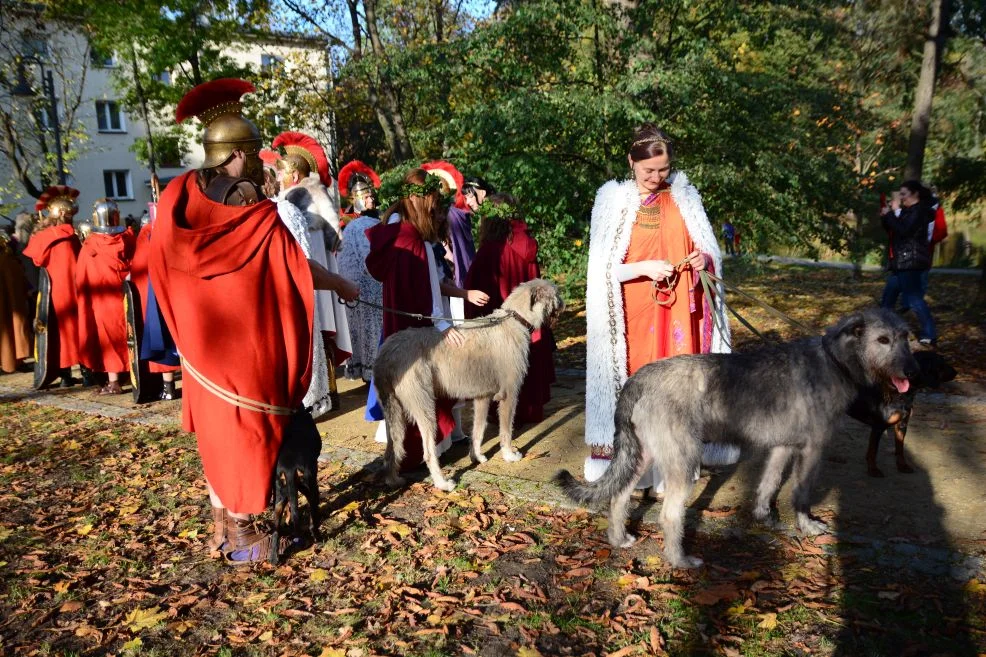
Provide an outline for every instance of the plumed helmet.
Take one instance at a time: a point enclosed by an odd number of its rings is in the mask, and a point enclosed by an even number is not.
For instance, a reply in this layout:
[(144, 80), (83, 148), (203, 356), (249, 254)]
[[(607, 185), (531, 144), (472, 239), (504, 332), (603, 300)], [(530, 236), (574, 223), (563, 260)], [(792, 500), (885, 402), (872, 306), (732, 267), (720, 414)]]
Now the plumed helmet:
[(320, 182), (327, 187), (332, 184), (332, 178), (330, 173), (328, 160), (323, 148), (314, 138), (300, 132), (286, 131), (278, 135), (271, 144), (274, 149), (283, 148), (285, 154), (277, 166), (287, 171), (298, 171), (302, 179), (316, 172)]
[(58, 185), (46, 188), (39, 198), (35, 205), (35, 209), (43, 218), (47, 218), (52, 224), (65, 223), (71, 223), (73, 218), (78, 212), (77, 198), (80, 194), (79, 190), (66, 186)]
[(449, 192), (454, 192), (455, 196), (454, 205), (462, 210), (467, 207), (463, 193), (463, 189), (464, 179), (462, 173), (453, 165), (446, 161), (432, 161), (421, 165), (422, 169), (443, 179), (449, 189)]
[(176, 121), (180, 123), (193, 116), (198, 117), (204, 126), (202, 141), (205, 153), (205, 159), (201, 168), (217, 167), (227, 161), (234, 151), (240, 150), (249, 155), (257, 155), (262, 145), (261, 135), (254, 123), (242, 116), (242, 95), (256, 91), (254, 85), (246, 80), (231, 78), (222, 78), (196, 86), (183, 97), (176, 108)]
[(277, 169), (279, 161), (282, 159), (279, 153), (270, 149), (263, 149), (259, 152), (259, 156), (265, 168)]
[(120, 211), (117, 204), (114, 200), (107, 198), (100, 198), (93, 204), (92, 221), (92, 228), (93, 232), (108, 234), (116, 234), (124, 231), (126, 227), (121, 225)]
[(340, 194), (344, 197), (348, 196), (360, 212), (367, 208), (364, 199), (369, 198), (376, 202), (377, 198), (376, 191), (381, 185), (380, 177), (371, 167), (358, 160), (353, 160), (341, 168), (338, 179), (340, 190)]
[(85, 242), (88, 237), (91, 234), (93, 227), (91, 223), (85, 220), (76, 226), (76, 233), (79, 237), (80, 241)]

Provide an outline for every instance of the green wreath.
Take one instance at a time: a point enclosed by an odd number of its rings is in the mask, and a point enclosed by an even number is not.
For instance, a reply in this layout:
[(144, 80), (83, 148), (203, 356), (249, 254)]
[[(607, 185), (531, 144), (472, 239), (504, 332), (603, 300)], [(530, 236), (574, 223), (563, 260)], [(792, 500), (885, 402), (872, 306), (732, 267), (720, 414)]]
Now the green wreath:
[(426, 196), (437, 191), (441, 192), (444, 185), (443, 181), (439, 176), (432, 174), (427, 174), (423, 184), (405, 183), (402, 184), (399, 192), (400, 198), (405, 199), (411, 196)]
[(486, 219), (504, 221), (510, 221), (516, 218), (518, 213), (516, 208), (507, 203), (493, 203), (485, 199), (474, 212), (475, 218), (481, 220)]

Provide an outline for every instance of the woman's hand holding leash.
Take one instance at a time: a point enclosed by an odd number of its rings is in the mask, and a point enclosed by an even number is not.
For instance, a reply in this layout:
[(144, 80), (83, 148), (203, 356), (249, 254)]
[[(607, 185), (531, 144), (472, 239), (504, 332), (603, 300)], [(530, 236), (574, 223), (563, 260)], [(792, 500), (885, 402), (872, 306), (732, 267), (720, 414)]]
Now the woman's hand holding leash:
[(450, 327), (444, 331), (445, 339), (456, 347), (461, 347), (464, 343), (464, 337), (461, 332), (453, 327)]
[(660, 281), (668, 279), (674, 273), (675, 269), (671, 263), (665, 260), (647, 260), (633, 263), (636, 274), (650, 279), (654, 281)]
[(697, 250), (695, 250), (686, 256), (687, 264), (696, 272), (704, 271), (706, 268), (706, 258), (704, 254)]
[(467, 290), (466, 295), (466, 300), (470, 303), (476, 306), (485, 306), (489, 300), (489, 296), (485, 293), (479, 290)]

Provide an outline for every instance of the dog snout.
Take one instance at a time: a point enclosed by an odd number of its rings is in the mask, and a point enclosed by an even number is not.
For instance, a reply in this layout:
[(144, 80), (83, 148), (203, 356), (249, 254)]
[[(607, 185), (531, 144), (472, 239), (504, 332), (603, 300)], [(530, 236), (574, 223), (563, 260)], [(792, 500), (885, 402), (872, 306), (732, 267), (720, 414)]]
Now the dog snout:
[(907, 359), (906, 359), (902, 370), (904, 375), (908, 379), (914, 379), (918, 377), (921, 371), (919, 365), (912, 355), (909, 354)]

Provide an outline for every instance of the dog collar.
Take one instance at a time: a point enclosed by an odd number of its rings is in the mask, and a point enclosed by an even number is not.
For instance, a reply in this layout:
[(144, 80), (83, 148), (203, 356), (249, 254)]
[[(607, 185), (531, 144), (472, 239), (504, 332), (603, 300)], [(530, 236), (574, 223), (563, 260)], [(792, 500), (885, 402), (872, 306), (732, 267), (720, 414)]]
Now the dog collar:
[(530, 334), (533, 334), (537, 329), (528, 321), (523, 317), (516, 312), (512, 310), (507, 310), (508, 314), (515, 319), (525, 327)]

